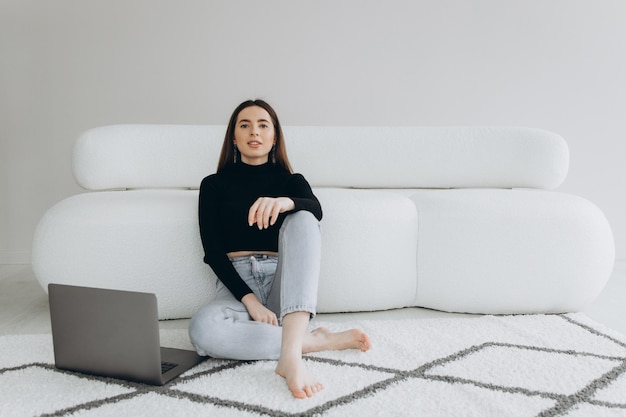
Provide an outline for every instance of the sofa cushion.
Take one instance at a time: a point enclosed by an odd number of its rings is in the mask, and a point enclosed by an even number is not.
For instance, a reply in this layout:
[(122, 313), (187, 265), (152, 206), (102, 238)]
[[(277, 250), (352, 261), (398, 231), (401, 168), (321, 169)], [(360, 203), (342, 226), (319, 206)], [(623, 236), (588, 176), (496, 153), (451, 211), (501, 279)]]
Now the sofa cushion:
[(599, 294), (610, 275), (614, 259), (614, 247), (611, 229), (604, 215), (595, 205), (580, 197), (561, 193), (536, 190), (415, 190), (412, 197), (417, 207), (420, 219), (417, 258), (418, 268), (416, 305), (446, 311), (477, 313), (527, 313), (577, 311), (583, 308)]
[(416, 288), (416, 261), (418, 221), (415, 205), (406, 197), (383, 191), (336, 189), (314, 189), (324, 209), (324, 217), (321, 223), (322, 233), (322, 255), (318, 301), (318, 312), (369, 311), (403, 307), (413, 305)]
[(537, 129), (505, 127), (290, 127), (285, 129), (288, 140), (288, 151), (294, 167), (304, 173), (314, 186), (366, 188), (466, 188), (475, 187), (518, 188), (522, 187), (548, 189), (556, 188), (566, 177), (569, 164), (569, 152), (565, 140), (553, 133)]
[[(284, 127), (288, 153), (295, 170), (304, 174), (312, 186), (325, 187), (386, 188), (452, 188), (485, 187), (508, 188), (522, 187), (551, 189), (557, 187), (564, 179), (568, 171), (569, 157), (567, 145), (560, 136), (543, 130), (526, 128), (445, 127)], [(73, 170), (77, 182), (86, 189), (95, 190), (139, 188), (198, 188), (203, 177), (215, 171), (225, 131), (225, 126), (175, 125), (116, 125), (91, 129), (80, 137), (74, 149)]]
[(215, 171), (224, 134), (224, 126), (174, 125), (113, 125), (88, 130), (79, 137), (73, 149), (73, 174), (78, 184), (89, 190), (129, 189), (144, 188), (198, 188), (202, 179)]
[(203, 254), (197, 224), (197, 191), (181, 190), (136, 190), (130, 191), (93, 192), (75, 195), (60, 202), (47, 211), (40, 221), (33, 241), (33, 269), (39, 281), (45, 289), (50, 282), (155, 293), (159, 302), (159, 315), (161, 319), (188, 318), (215, 295), (215, 278), (202, 260)]

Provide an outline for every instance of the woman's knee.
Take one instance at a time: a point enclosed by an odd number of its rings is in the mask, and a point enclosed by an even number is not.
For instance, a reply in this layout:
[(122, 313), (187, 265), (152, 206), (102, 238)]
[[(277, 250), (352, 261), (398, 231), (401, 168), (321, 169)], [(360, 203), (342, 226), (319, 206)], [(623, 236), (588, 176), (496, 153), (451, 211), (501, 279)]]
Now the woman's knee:
[(191, 319), (188, 330), (190, 341), (200, 355), (216, 357), (222, 356), (220, 342), (224, 340), (228, 332), (229, 325), (234, 319), (233, 314), (229, 314), (229, 309), (223, 303), (215, 302), (205, 306), (196, 313)]
[(284, 233), (288, 231), (295, 230), (300, 231), (298, 232), (307, 231), (317, 233), (319, 233), (320, 229), (320, 223), (316, 217), (310, 212), (303, 210), (296, 212), (291, 214), (286, 217), (282, 224), (281, 231)]
[(190, 321), (188, 330), (190, 341), (198, 353), (203, 356), (209, 355), (206, 351), (207, 347), (207, 342), (211, 340), (207, 336), (211, 331), (212, 323), (214, 322), (213, 315), (214, 307), (210, 304), (197, 311), (193, 316)]

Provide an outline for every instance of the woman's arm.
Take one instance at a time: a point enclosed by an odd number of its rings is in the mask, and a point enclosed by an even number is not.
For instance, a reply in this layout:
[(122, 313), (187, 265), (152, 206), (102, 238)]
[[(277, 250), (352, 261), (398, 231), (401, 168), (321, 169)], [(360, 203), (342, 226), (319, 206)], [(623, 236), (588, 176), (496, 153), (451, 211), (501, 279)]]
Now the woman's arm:
[(311, 187), (302, 174), (293, 174), (288, 185), (288, 195), (295, 204), (293, 211), (298, 211), (303, 210), (311, 212), (320, 222), (323, 216), (322, 208), (320, 202), (314, 194)]
[(216, 202), (220, 200), (220, 195), (209, 176), (202, 181), (200, 188), (198, 210), (200, 235), (205, 254), (204, 262), (209, 265), (220, 280), (231, 292), (239, 301), (246, 295), (252, 293), (252, 291), (239, 275), (233, 266), (219, 240), (219, 232), (218, 225), (220, 220)]
[(266, 229), (276, 223), (280, 214), (294, 211), (305, 210), (312, 212), (320, 221), (322, 217), (322, 211), (320, 203), (313, 193), (310, 186), (304, 177), (300, 174), (292, 175), (288, 184), (287, 197), (261, 197), (257, 199), (249, 209), (248, 218), (248, 224), (252, 227), (255, 223), (260, 230)]

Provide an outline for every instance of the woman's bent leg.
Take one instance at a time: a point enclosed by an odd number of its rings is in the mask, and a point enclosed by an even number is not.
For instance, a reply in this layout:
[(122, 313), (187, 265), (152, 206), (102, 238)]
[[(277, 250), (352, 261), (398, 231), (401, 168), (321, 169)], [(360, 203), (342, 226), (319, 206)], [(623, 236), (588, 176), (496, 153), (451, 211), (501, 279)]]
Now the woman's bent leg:
[(310, 376), (302, 360), (302, 355), (305, 348), (304, 341), (309, 339), (307, 332), (308, 321), (314, 316), (316, 311), (321, 255), (321, 234), (319, 222), (310, 212), (302, 211), (286, 216), (279, 234), (279, 259), (267, 307), (278, 316), (283, 328), (280, 357), (275, 372), (285, 378), (289, 389), (296, 398), (309, 398), (324, 387)]
[(244, 305), (233, 297), (229, 298), (224, 297), (215, 300), (198, 311), (192, 318), (189, 328), (189, 336), (192, 343), (200, 355), (226, 359), (245, 360), (278, 359), (280, 355), (282, 329), (279, 327), (253, 321), (248, 314)]
[(285, 315), (299, 311), (307, 311), (313, 317), (316, 311), (321, 255), (321, 234), (319, 221), (308, 211), (299, 211), (286, 217), (281, 227), (279, 238), (279, 253), (278, 264), (269, 297), (267, 307), (275, 313), (281, 322)]

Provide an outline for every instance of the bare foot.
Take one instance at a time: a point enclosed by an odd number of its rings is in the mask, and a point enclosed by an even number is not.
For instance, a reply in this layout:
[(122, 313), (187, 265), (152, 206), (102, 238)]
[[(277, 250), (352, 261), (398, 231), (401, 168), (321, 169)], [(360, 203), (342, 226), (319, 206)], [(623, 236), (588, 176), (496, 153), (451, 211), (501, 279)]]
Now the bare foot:
[(316, 393), (323, 389), (323, 385), (310, 376), (303, 362), (302, 358), (297, 357), (286, 359), (281, 358), (276, 368), (275, 372), (279, 375), (286, 379), (288, 387), (294, 397), (300, 399), (311, 397)]
[(371, 345), (370, 339), (364, 332), (359, 329), (352, 329), (341, 332), (333, 332), (325, 328), (321, 327), (314, 330), (306, 336), (303, 341), (303, 353), (317, 352), (327, 350), (335, 350), (358, 349), (364, 352), (370, 349)]

